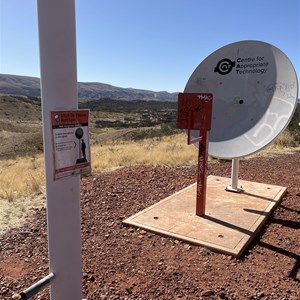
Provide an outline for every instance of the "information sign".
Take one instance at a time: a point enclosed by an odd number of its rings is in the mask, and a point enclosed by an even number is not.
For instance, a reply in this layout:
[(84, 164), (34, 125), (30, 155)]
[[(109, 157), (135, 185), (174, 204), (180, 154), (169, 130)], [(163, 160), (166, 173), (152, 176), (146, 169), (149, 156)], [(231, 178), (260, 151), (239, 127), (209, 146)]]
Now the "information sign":
[(51, 111), (51, 120), (53, 141), (54, 163), (54, 180), (69, 176), (80, 174), (85, 174), (91, 172), (89, 132), (89, 110), (76, 110), (72, 111)]

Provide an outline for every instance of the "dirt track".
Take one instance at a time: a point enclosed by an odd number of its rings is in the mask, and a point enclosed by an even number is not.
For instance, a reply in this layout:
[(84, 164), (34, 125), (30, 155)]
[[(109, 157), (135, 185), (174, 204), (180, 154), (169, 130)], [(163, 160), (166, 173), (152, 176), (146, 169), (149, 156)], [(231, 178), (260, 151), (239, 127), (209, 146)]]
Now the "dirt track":
[[(158, 236), (144, 231), (123, 226), (122, 220), (194, 182), (196, 171), (195, 167), (140, 166), (123, 168), (112, 172), (89, 176), (82, 179), (82, 242), (83, 264), (83, 296), (89, 300), (108, 299), (280, 299), (300, 300), (300, 152), (272, 157), (258, 157), (241, 161), (240, 166), (240, 179), (287, 186), (288, 193), (255, 240), (251, 244), (239, 260), (172, 239)], [(47, 235), (45, 209), (34, 211), (33, 218), (20, 229), (14, 229), (0, 237), (0, 299), (11, 299), (14, 292), (19, 292), (46, 275), (48, 271), (47, 250)], [(214, 175), (230, 177), (231, 163), (223, 161), (210, 164), (209, 173)], [(47, 290), (30, 299), (49, 299)]]

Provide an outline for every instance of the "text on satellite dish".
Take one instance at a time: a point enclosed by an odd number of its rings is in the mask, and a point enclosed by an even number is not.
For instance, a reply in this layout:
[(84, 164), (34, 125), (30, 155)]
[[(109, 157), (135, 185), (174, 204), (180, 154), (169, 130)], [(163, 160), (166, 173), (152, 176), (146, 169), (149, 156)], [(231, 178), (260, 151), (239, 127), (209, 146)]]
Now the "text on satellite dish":
[(249, 74), (263, 74), (267, 72), (269, 64), (269, 62), (265, 61), (264, 62), (265, 58), (262, 56), (259, 56), (255, 57), (250, 57), (244, 58), (240, 57), (235, 61), (233, 61), (227, 58), (225, 58), (219, 61), (214, 69), (214, 72), (217, 72), (222, 75), (226, 75), (230, 73), (233, 69), (235, 67), (236, 74), (240, 75)]

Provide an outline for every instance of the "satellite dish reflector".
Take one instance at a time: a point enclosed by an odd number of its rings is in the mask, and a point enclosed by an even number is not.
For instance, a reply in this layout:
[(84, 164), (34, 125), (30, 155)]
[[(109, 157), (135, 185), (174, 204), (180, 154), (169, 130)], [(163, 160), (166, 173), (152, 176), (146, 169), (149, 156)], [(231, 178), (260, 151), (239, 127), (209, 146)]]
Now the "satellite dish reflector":
[[(215, 157), (227, 159), (239, 158), (256, 152), (268, 145), (285, 129), (292, 117), (297, 104), (298, 86), (297, 77), (292, 64), (286, 55), (277, 48), (267, 43), (258, 41), (240, 41), (221, 48), (210, 55), (197, 67), (187, 82), (184, 93), (213, 93), (212, 127), (210, 133), (209, 154)], [(199, 136), (198, 131), (193, 131), (192, 137)]]

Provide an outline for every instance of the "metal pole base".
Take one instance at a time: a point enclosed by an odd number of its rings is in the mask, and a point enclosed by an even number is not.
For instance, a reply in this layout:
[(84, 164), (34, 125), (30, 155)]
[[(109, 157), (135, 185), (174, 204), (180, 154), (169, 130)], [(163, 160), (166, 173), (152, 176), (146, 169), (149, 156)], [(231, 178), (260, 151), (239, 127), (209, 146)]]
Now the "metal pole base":
[(226, 187), (225, 190), (231, 192), (239, 193), (243, 191), (244, 191), (242, 187), (240, 186), (239, 186), (235, 188), (234, 188), (230, 185)]

